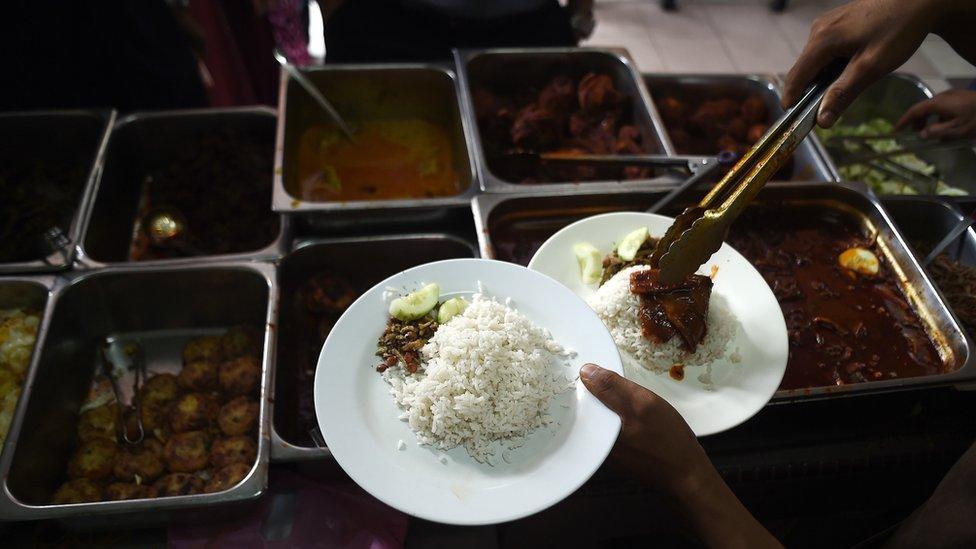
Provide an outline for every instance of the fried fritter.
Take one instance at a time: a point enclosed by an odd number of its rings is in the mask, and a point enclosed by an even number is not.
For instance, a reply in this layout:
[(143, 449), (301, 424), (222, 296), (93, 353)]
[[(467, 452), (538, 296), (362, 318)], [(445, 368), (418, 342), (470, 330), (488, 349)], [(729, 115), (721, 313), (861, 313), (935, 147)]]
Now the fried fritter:
[(223, 362), (220, 366), (219, 375), (220, 389), (228, 396), (248, 395), (254, 393), (259, 385), (261, 374), (261, 367), (259, 361), (253, 356), (242, 356), (237, 358)]
[(114, 501), (140, 499), (150, 497), (150, 487), (146, 485), (131, 483), (111, 483), (106, 488), (104, 494), (106, 500)]
[(118, 450), (116, 442), (100, 438), (96, 438), (82, 444), (71, 459), (68, 468), (68, 474), (71, 479), (84, 478), (95, 480), (100, 480), (109, 476), (112, 472)]
[(230, 359), (245, 355), (256, 355), (260, 353), (262, 344), (260, 331), (252, 326), (238, 326), (230, 329), (221, 336), (221, 342), (222, 354), (225, 359)]
[(191, 431), (172, 435), (165, 446), (165, 457), (167, 465), (172, 472), (183, 472), (187, 473), (199, 471), (208, 465), (210, 450), (210, 438), (204, 431)]
[(174, 473), (165, 476), (156, 481), (149, 490), (149, 497), (165, 497), (196, 494), (201, 493), (204, 487), (204, 481), (196, 475), (185, 473)]
[(234, 399), (223, 406), (220, 410), (217, 421), (222, 432), (226, 435), (231, 436), (242, 435), (251, 431), (254, 427), (258, 418), (259, 412), (259, 404), (253, 400), (243, 396)]
[(183, 360), (184, 364), (198, 360), (206, 360), (214, 362), (218, 362), (223, 358), (222, 355), (220, 337), (216, 336), (204, 336), (193, 339), (186, 344), (183, 350)]
[(251, 468), (251, 465), (247, 465), (240, 463), (234, 463), (216, 470), (204, 489), (205, 493), (211, 493), (223, 491), (232, 488), (242, 481), (247, 475)]
[(141, 401), (143, 406), (149, 405), (164, 405), (170, 403), (178, 397), (181, 391), (176, 376), (166, 373), (152, 376), (143, 385), (140, 390)]
[(162, 457), (163, 448), (161, 443), (152, 439), (146, 439), (136, 448), (125, 448), (119, 451), (113, 469), (114, 476), (121, 481), (130, 482), (151, 482), (161, 476), (165, 471), (165, 464)]
[(233, 436), (216, 440), (211, 448), (210, 461), (211, 465), (215, 468), (221, 468), (234, 463), (241, 463), (249, 466), (253, 464), (256, 458), (257, 446), (252, 436)]
[(213, 361), (200, 359), (202, 360), (195, 360), (185, 363), (179, 374), (177, 379), (180, 386), (186, 390), (195, 391), (205, 391), (213, 389), (217, 386), (218, 372), (218, 363)]
[(171, 407), (169, 414), (170, 426), (173, 433), (180, 433), (208, 428), (216, 418), (219, 411), (219, 403), (216, 397), (208, 394), (200, 393), (188, 393), (176, 400)]
[(102, 498), (102, 490), (100, 486), (89, 478), (78, 478), (66, 482), (60, 486), (54, 494), (52, 500), (52, 504), (74, 504), (100, 501)]
[(99, 438), (116, 441), (118, 436), (118, 410), (117, 405), (114, 401), (86, 411), (82, 413), (78, 425), (78, 437), (82, 442), (86, 442)]

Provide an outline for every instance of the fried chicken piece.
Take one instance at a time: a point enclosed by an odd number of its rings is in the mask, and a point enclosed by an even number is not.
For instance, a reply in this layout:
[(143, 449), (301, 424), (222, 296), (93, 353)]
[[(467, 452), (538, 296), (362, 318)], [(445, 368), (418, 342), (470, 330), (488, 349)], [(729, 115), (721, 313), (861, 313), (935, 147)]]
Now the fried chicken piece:
[(241, 463), (249, 466), (254, 463), (256, 458), (257, 446), (252, 436), (241, 435), (223, 438), (216, 440), (211, 448), (210, 461), (211, 465), (215, 468), (221, 468), (234, 463)]
[(728, 99), (704, 101), (689, 119), (689, 125), (708, 138), (715, 139), (726, 133), (730, 123), (739, 113), (739, 106), (736, 101)]
[(768, 129), (768, 125), (764, 124), (755, 124), (748, 129), (746, 140), (751, 145), (759, 141)]
[(752, 94), (742, 102), (740, 109), (741, 115), (749, 125), (755, 124), (764, 123), (767, 121), (768, 112), (763, 98), (757, 94)]
[(749, 126), (743, 117), (734, 117), (729, 123), (727, 127), (728, 136), (729, 135), (739, 142), (743, 142), (746, 138)]
[(531, 150), (548, 150), (557, 146), (560, 138), (561, 130), (560, 118), (553, 113), (535, 104), (530, 104), (519, 111), (511, 128), (510, 134), (512, 142), (515, 146)]
[(233, 396), (253, 394), (257, 389), (260, 383), (261, 373), (261, 366), (257, 358), (253, 356), (246, 355), (221, 363), (219, 371), (219, 387), (228, 396)]
[(210, 445), (210, 439), (204, 431), (191, 431), (183, 433), (174, 434), (165, 445), (165, 454), (167, 465), (171, 471), (189, 473), (198, 471), (206, 467), (209, 461)]
[(576, 88), (572, 80), (568, 76), (560, 75), (555, 77), (540, 91), (538, 99), (538, 105), (543, 109), (556, 114), (566, 114), (573, 108), (576, 101)]
[(243, 396), (241, 396), (230, 401), (221, 408), (217, 420), (221, 430), (224, 434), (229, 436), (242, 435), (249, 433), (255, 426), (260, 412), (259, 404), (255, 401)]
[(687, 114), (687, 105), (675, 97), (668, 96), (656, 102), (656, 106), (665, 124), (670, 128), (678, 129), (684, 125), (684, 120)]
[(230, 489), (243, 481), (251, 469), (251, 465), (240, 463), (233, 463), (215, 471), (211, 479), (204, 488), (204, 492), (209, 493), (214, 493)]
[(165, 476), (156, 481), (152, 486), (149, 492), (149, 497), (164, 497), (199, 494), (203, 491), (204, 485), (204, 481), (196, 475), (185, 473), (174, 473)]
[(624, 97), (615, 87), (612, 78), (605, 74), (587, 73), (580, 81), (577, 92), (580, 109), (587, 111), (604, 110), (619, 106), (623, 101)]
[(59, 487), (54, 494), (51, 503), (60, 505), (65, 504), (76, 504), (81, 503), (96, 502), (102, 500), (102, 490), (100, 486), (89, 478), (77, 478), (66, 482)]

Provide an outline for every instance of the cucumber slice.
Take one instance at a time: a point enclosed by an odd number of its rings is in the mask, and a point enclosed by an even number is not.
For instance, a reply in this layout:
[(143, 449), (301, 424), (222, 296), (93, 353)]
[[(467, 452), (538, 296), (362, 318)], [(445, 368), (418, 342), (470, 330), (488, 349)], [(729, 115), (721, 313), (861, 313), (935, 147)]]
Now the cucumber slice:
[(582, 281), (586, 284), (591, 284), (599, 282), (602, 276), (603, 269), (602, 264), (602, 257), (598, 249), (586, 242), (582, 242), (574, 245), (573, 250), (580, 268)]
[(418, 319), (424, 316), (436, 307), (439, 299), (439, 287), (436, 283), (432, 283), (418, 290), (407, 295), (393, 300), (390, 305), (389, 311), (392, 316), (402, 321), (409, 321)]
[(467, 301), (460, 297), (456, 297), (448, 300), (441, 304), (438, 313), (438, 324), (445, 324), (455, 316), (462, 313), (466, 309), (468, 305)]
[(627, 234), (618, 245), (616, 250), (619, 257), (624, 261), (631, 261), (635, 258), (637, 253), (649, 236), (649, 231), (646, 227), (642, 227)]

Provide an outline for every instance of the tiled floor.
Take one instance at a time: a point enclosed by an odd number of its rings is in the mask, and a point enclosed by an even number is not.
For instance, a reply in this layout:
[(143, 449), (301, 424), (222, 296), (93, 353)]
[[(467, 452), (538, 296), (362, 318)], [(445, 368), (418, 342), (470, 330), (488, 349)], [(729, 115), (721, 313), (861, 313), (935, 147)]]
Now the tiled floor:
[[(770, 11), (766, 0), (678, 0), (679, 10), (674, 12), (663, 12), (657, 0), (597, 0), (596, 12), (597, 26), (593, 36), (585, 44), (595, 46), (617, 46), (627, 48), (640, 69), (645, 72), (694, 72), (785, 73), (804, 46), (810, 25), (820, 13), (845, 2), (838, 0), (792, 0), (786, 12), (778, 14)], [(933, 36), (926, 39), (921, 48), (901, 69), (927, 79), (976, 78), (976, 69), (956, 54), (942, 39)]]

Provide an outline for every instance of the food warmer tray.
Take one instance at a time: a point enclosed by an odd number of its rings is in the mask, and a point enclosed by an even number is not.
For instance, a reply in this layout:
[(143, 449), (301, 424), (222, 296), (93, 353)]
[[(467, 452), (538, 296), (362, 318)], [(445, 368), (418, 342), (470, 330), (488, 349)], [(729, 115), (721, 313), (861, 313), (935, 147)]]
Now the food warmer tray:
[[(668, 74), (644, 73), (642, 77), (652, 99), (668, 90), (676, 90), (681, 98), (681, 91), (700, 91), (703, 95), (725, 92), (742, 95), (754, 93), (761, 95), (768, 111), (770, 124), (785, 113), (780, 103), (781, 95), (773, 77), (756, 74)], [(791, 180), (800, 181), (838, 181), (820, 155), (817, 136), (812, 131), (805, 140), (801, 142), (793, 154), (794, 165)], [(670, 143), (669, 137), (665, 134), (664, 138)]]
[(556, 193), (583, 188), (590, 189), (604, 189), (622, 187), (631, 189), (673, 185), (676, 178), (664, 176), (650, 180), (569, 182), (521, 184), (501, 179), (490, 170), (474, 110), (471, 91), (473, 86), (481, 81), (502, 83), (508, 81), (531, 82), (543, 85), (555, 72), (582, 73), (593, 70), (612, 74), (621, 91), (632, 99), (631, 116), (633, 123), (639, 127), (646, 142), (652, 144), (657, 153), (674, 156), (674, 152), (666, 136), (663, 124), (633, 64), (628, 58), (613, 50), (589, 48), (510, 48), (512, 49), (455, 50), (454, 55), (463, 92), (461, 96), (471, 133), (471, 142), (477, 157), (477, 166), (485, 192), (530, 193), (541, 190)]
[(78, 245), (81, 241), (86, 217), (94, 192), (93, 188), (101, 171), (110, 132), (116, 117), (115, 110), (66, 110), (62, 111), (44, 111), (0, 113), (0, 131), (5, 134), (8, 143), (17, 143), (28, 148), (24, 155), (28, 158), (48, 158), (54, 156), (59, 158), (76, 153), (87, 158), (84, 180), (77, 183), (77, 206), (66, 226), (61, 227), (68, 241), (62, 248), (63, 252), (55, 252), (46, 258), (27, 261), (0, 263), (0, 273), (54, 272), (70, 268), (78, 252)]
[[(829, 387), (777, 391), (772, 399), (773, 404), (939, 386), (957, 385), (976, 379), (976, 359), (973, 355), (971, 341), (936, 289), (890, 216), (877, 197), (858, 186), (844, 184), (792, 183), (771, 183), (760, 194), (758, 200), (772, 199), (790, 202), (822, 204), (857, 217), (864, 226), (877, 230), (879, 247), (899, 276), (901, 288), (947, 360), (947, 372), (942, 374)], [(538, 246), (549, 236), (573, 221), (596, 214), (614, 211), (639, 211), (647, 209), (663, 196), (663, 192), (620, 192), (579, 191), (560, 195), (537, 193), (531, 194), (481, 195), (472, 202), (481, 253), (486, 257), (527, 263)], [(521, 231), (529, 235), (514, 245), (496, 241), (500, 226), (512, 232)], [(675, 204), (677, 211), (686, 204)]]
[[(295, 241), (291, 252), (279, 262), (278, 281), (280, 289), (279, 336), (276, 344), (274, 402), (271, 430), (271, 457), (274, 462), (300, 461), (329, 458), (331, 454), (327, 447), (315, 445), (310, 438), (301, 442), (298, 413), (298, 369), (301, 364), (302, 342), (298, 327), (301, 322), (302, 312), (296, 299), (298, 291), (310, 276), (328, 269), (333, 269), (364, 289), (403, 269), (428, 262), (463, 257), (478, 257), (477, 248), (472, 240), (445, 233), (418, 233), (410, 234), (321, 239), (304, 239)], [(363, 261), (365, 257), (384, 258), (381, 262)]]
[[(56, 279), (44, 316), (28, 375), (0, 464), (3, 488), (0, 492), (0, 520), (60, 519), (71, 527), (84, 529), (117, 527), (121, 520), (136, 527), (173, 523), (211, 521), (220, 516), (236, 516), (250, 508), (249, 503), (266, 491), (270, 450), (271, 391), (278, 302), (275, 267), (270, 263), (209, 261), (194, 265), (171, 265), (152, 268), (129, 266), (107, 267), (94, 272), (77, 271)], [(45, 503), (59, 481), (73, 443), (79, 408), (95, 373), (94, 343), (108, 334), (179, 330), (186, 333), (207, 332), (241, 323), (265, 324), (261, 382), (257, 459), (250, 472), (240, 484), (224, 492), (159, 498), (60, 505)]]
[[(933, 91), (916, 76), (903, 73), (895, 73), (885, 77), (867, 89), (849, 108), (842, 117), (842, 121), (848, 124), (858, 124), (873, 118), (883, 118), (895, 122), (914, 104), (934, 96)], [(963, 189), (971, 194), (976, 194), (976, 149), (961, 149), (920, 152), (916, 155), (937, 167), (940, 176), (947, 184)], [(838, 181), (842, 179), (833, 158), (819, 140), (816, 144), (833, 179)]]
[(419, 226), (442, 221), (447, 207), (465, 206), (480, 189), (473, 153), (468, 144), (472, 142), (473, 131), (469, 126), (458, 77), (451, 63), (332, 65), (305, 70), (307, 77), (320, 88), (341, 113), (347, 113), (347, 118), (352, 121), (363, 89), (378, 90), (375, 96), (395, 90), (398, 95), (377, 100), (385, 116), (419, 116), (441, 122), (449, 129), (461, 192), (455, 196), (432, 198), (338, 202), (313, 202), (301, 200), (295, 191), (298, 185), (294, 167), (297, 163), (297, 142), (308, 120), (328, 122), (318, 105), (283, 70), (280, 85), (274, 173), (273, 210), (292, 216), (303, 226), (315, 231), (360, 231), (367, 227), (412, 225)]
[(205, 256), (132, 261), (128, 259), (134, 224), (138, 214), (141, 186), (135, 183), (148, 171), (164, 163), (187, 139), (224, 129), (230, 129), (247, 135), (266, 135), (272, 145), (276, 118), (274, 109), (267, 107), (235, 107), (229, 108), (195, 109), (137, 113), (120, 118), (113, 126), (103, 162), (104, 168), (93, 184), (92, 203), (86, 215), (80, 239), (77, 269), (90, 269), (126, 265), (144, 267), (197, 264), (201, 261), (236, 261), (279, 258), (286, 250), (291, 223), (287, 216), (279, 216), (279, 229), (273, 240), (261, 249), (238, 253)]

